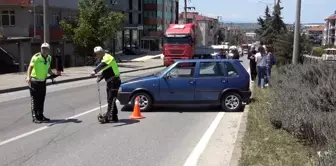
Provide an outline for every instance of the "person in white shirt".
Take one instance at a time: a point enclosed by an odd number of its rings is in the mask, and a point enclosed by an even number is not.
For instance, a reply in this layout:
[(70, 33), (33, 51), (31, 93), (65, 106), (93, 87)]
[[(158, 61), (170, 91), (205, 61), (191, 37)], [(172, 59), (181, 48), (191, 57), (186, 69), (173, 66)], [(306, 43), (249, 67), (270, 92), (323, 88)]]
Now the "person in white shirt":
[(256, 62), (258, 79), (258, 86), (262, 88), (264, 88), (265, 81), (264, 79), (266, 75), (266, 69), (267, 65), (266, 60), (266, 52), (264, 47), (263, 46), (259, 46), (258, 48), (258, 52), (255, 57)]

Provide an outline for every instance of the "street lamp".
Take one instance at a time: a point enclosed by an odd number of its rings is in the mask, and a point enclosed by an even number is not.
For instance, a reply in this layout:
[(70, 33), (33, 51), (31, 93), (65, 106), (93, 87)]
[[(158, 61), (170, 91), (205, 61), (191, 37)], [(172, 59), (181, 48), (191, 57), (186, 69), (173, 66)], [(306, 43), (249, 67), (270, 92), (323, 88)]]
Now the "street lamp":
[(295, 29), (294, 36), (293, 53), (292, 62), (294, 65), (298, 64), (300, 51), (299, 49), (300, 37), (300, 24), (301, 20), (300, 22), (301, 8), (301, 0), (297, 0), (296, 13)]

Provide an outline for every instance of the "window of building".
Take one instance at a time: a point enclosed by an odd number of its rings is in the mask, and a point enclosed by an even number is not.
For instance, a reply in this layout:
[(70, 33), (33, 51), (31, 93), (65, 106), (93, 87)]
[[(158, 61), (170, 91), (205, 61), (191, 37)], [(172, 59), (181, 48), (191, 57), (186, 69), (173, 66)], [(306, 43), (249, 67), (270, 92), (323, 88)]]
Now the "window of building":
[(133, 9), (132, 1), (133, 0), (129, 0), (129, 10), (133, 10), (132, 7)]
[(110, 4), (112, 5), (116, 5), (117, 4), (117, 0), (110, 0)]
[(43, 21), (43, 13), (42, 12), (38, 12), (35, 14), (36, 20), (36, 25), (41, 26), (43, 26), (44, 22)]
[(129, 24), (133, 24), (133, 15), (131, 11), (129, 14)]
[(52, 24), (55, 25), (59, 25), (60, 19), (60, 14), (58, 13), (53, 13), (52, 16)]
[(14, 26), (15, 24), (15, 11), (11, 10), (5, 10), (7, 11), (2, 11), (1, 14), (1, 25), (4, 26)]
[(141, 11), (142, 11), (142, 0), (138, 0), (138, 10)]
[(142, 14), (138, 14), (138, 24), (142, 24)]

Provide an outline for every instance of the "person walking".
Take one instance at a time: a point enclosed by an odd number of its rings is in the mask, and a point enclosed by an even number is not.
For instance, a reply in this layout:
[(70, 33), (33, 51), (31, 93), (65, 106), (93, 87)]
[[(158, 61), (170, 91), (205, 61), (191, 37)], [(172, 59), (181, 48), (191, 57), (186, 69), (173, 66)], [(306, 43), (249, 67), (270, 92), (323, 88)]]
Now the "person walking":
[(226, 50), (222, 49), (219, 51), (221, 52), (216, 55), (216, 59), (226, 59), (226, 56), (225, 51)]
[(96, 54), (97, 58), (102, 60), (100, 62), (91, 74), (93, 76), (102, 71), (102, 73), (100, 76), (100, 80), (96, 80), (99, 82), (101, 79), (105, 79), (106, 83), (107, 99), (108, 103), (107, 112), (103, 115), (105, 119), (109, 122), (117, 122), (119, 121), (118, 116), (118, 110), (116, 104), (117, 97), (119, 88), (121, 84), (120, 75), (119, 69), (115, 59), (112, 55), (105, 52), (102, 47), (98, 46), (94, 48), (94, 53)]
[(249, 59), (250, 63), (250, 69), (251, 81), (254, 82), (256, 78), (257, 74), (257, 70), (255, 57), (257, 52), (256, 51), (254, 47), (252, 47), (249, 52), (247, 58)]
[(271, 77), (271, 71), (273, 64), (274, 66), (276, 62), (275, 57), (273, 54), (274, 49), (272, 49), (274, 48), (270, 45), (266, 47), (267, 51), (266, 58), (266, 73), (265, 86), (269, 86), (270, 85)]
[(237, 48), (233, 50), (233, 55), (232, 59), (239, 59), (240, 58), (238, 49)]
[(265, 83), (266, 69), (267, 64), (266, 61), (266, 52), (264, 47), (263, 46), (259, 46), (258, 49), (258, 53), (256, 55), (256, 64), (257, 68), (258, 82), (258, 86), (262, 88), (264, 88)]
[(52, 72), (50, 67), (52, 58), (51, 59), (50, 52), (50, 47), (48, 43), (43, 43), (41, 46), (41, 52), (37, 53), (32, 57), (27, 71), (26, 82), (28, 83), (30, 92), (31, 100), (31, 107), (32, 119), (34, 123), (39, 123), (46, 122), (50, 121), (50, 119), (45, 117), (43, 113), (44, 113), (44, 105), (46, 93), (46, 81), (48, 74), (52, 76), (56, 75)]

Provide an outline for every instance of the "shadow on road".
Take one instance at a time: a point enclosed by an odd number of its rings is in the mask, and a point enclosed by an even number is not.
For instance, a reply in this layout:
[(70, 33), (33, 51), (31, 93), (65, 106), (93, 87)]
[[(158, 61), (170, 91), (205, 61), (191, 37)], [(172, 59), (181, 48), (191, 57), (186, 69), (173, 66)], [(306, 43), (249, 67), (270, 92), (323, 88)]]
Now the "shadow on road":
[(129, 125), (140, 122), (139, 120), (125, 119), (120, 119), (118, 123), (122, 123), (114, 126), (115, 127), (119, 127)]
[(50, 125), (47, 126), (52, 126), (57, 124), (72, 123), (80, 123), (83, 121), (76, 119), (53, 119), (48, 122), (44, 122)]
[(181, 113), (188, 112), (221, 112), (223, 111), (219, 108), (221, 107), (211, 106), (196, 106), (192, 105), (194, 106), (157, 106), (154, 108), (153, 108), (151, 112), (177, 112)]
[[(156, 106), (153, 108), (152, 108), (150, 112), (147, 113), (154, 112), (177, 112), (181, 113), (188, 112), (225, 112), (219, 107), (221, 106), (205, 105), (183, 105), (179, 106), (165, 105), (159, 105), (161, 106)], [(121, 111), (130, 112), (134, 109), (132, 107), (128, 105), (129, 106), (124, 106), (121, 110)], [(245, 107), (245, 105), (243, 108), (244, 111)]]

